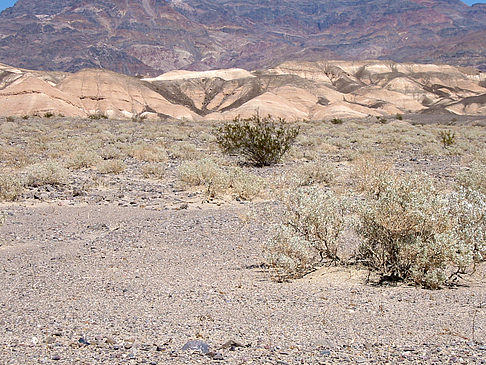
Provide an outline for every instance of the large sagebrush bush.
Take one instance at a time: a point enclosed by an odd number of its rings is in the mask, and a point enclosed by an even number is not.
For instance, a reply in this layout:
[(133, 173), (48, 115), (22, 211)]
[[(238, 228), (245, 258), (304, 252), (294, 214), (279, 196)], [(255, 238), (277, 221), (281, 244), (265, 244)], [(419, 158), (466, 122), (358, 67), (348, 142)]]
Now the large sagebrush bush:
[(270, 116), (262, 117), (258, 114), (246, 119), (244, 119), (238, 116), (231, 122), (225, 124), (214, 131), (216, 138), (216, 142), (225, 153), (238, 154), (245, 158), (248, 162), (258, 167), (268, 166), (279, 162), (283, 156), (291, 147), (295, 141), (299, 133), (299, 127), (289, 127), (282, 118), (275, 119)]
[(301, 277), (313, 271), (327, 262), (339, 262), (339, 240), (345, 226), (345, 212), (343, 203), (335, 194), (316, 187), (298, 188), (285, 196), (285, 210), (280, 223), (276, 226), (274, 235), (265, 245), (265, 255), (268, 266), (272, 268), (276, 278), (282, 280)]
[(463, 240), (469, 229), (454, 215), (460, 213), (465, 217), (470, 213), (467, 207), (463, 205), (463, 196), (455, 195), (457, 209), (451, 210), (451, 197), (437, 190), (432, 180), (424, 175), (413, 175), (402, 178), (390, 174), (379, 182), (378, 192), (373, 195), (369, 194), (358, 210), (359, 221), (357, 231), (362, 239), (357, 255), (358, 261), (378, 273), (383, 278), (395, 279), (434, 289), (450, 283), (460, 274), (466, 272), (474, 262), (474, 243)]

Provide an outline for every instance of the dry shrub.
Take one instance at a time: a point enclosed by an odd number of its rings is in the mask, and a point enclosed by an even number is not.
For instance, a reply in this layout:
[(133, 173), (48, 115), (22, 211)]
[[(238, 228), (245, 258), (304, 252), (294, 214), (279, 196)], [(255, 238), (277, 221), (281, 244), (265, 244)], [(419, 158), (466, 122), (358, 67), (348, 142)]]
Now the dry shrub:
[(444, 194), (437, 190), (432, 180), (424, 175), (414, 175), (401, 178), (391, 174), (382, 178), (357, 210), (359, 219), (357, 230), (362, 239), (357, 256), (359, 262), (379, 273), (382, 278), (400, 280), (433, 289), (452, 283), (458, 274), (467, 272), (473, 262), (473, 247), (459, 239), (458, 232), (465, 228), (456, 224), (450, 209), (450, 199)]
[(104, 160), (99, 163), (98, 162), (97, 168), (100, 173), (105, 174), (118, 174), (122, 172), (126, 169), (126, 165), (125, 164), (122, 160), (116, 159), (113, 159), (109, 160)]
[(371, 193), (373, 195), (378, 194), (384, 180), (391, 174), (392, 166), (391, 162), (377, 160), (373, 155), (364, 155), (353, 161), (354, 168), (353, 175), (358, 191)]
[(486, 195), (486, 166), (482, 161), (477, 160), (472, 163), (470, 168), (462, 173), (458, 174), (457, 178), (458, 184), (466, 188), (478, 191)]
[(189, 186), (203, 186), (209, 197), (213, 197), (220, 196), (226, 193), (233, 193), (236, 198), (242, 200), (250, 200), (260, 194), (264, 186), (264, 180), (261, 178), (241, 168), (233, 168), (229, 171), (225, 171), (213, 159), (204, 159), (197, 161), (191, 161), (185, 162), (178, 168), (179, 179), (185, 184)]
[(170, 153), (171, 157), (180, 159), (185, 160), (194, 160), (200, 158), (201, 154), (198, 150), (196, 145), (186, 142), (177, 142), (179, 143), (172, 144), (170, 148)]
[(181, 164), (178, 170), (179, 179), (185, 184), (189, 186), (204, 186), (210, 198), (220, 194), (225, 191), (229, 185), (229, 175), (222, 169), (218, 165), (213, 159), (203, 159), (202, 160), (185, 162)]
[(275, 233), (265, 246), (265, 253), (266, 261), (278, 280), (283, 280), (302, 277), (313, 271), (327, 261), (340, 262), (338, 242), (345, 226), (345, 212), (343, 202), (334, 193), (325, 191), (316, 187), (298, 189), (287, 194), (284, 199), (285, 207), (281, 223), (275, 227)]
[(327, 164), (323, 162), (313, 162), (304, 164), (295, 170), (286, 175), (285, 178), (288, 184), (292, 186), (310, 186), (315, 184), (330, 185), (334, 180), (336, 176), (336, 171), (333, 165)]
[(104, 160), (118, 159), (122, 159), (125, 155), (118, 147), (112, 144), (110, 144), (100, 149), (99, 152), (100, 157)]
[(260, 195), (262, 191), (265, 187), (265, 183), (264, 179), (253, 174), (241, 168), (233, 168), (230, 172), (230, 187), (236, 199), (243, 200), (251, 200), (256, 197)]
[(64, 185), (67, 181), (68, 175), (68, 171), (56, 161), (50, 160), (45, 162), (35, 164), (30, 166), (25, 169), (25, 185), (35, 187), (47, 185)]
[(168, 156), (167, 152), (164, 148), (154, 145), (143, 144), (137, 145), (131, 147), (128, 151), (129, 156), (136, 159), (140, 161), (149, 162), (164, 162), (168, 160)]
[(164, 177), (166, 173), (166, 169), (164, 164), (158, 163), (147, 163), (142, 166), (142, 175), (146, 178), (151, 178), (160, 179)]
[(67, 167), (73, 169), (78, 169), (89, 168), (95, 166), (102, 159), (94, 150), (78, 148), (71, 153), (68, 158), (67, 163)]
[(5, 201), (13, 201), (17, 200), (20, 195), (22, 194), (24, 186), (22, 178), (18, 174), (12, 173), (2, 173), (0, 176), (0, 200)]

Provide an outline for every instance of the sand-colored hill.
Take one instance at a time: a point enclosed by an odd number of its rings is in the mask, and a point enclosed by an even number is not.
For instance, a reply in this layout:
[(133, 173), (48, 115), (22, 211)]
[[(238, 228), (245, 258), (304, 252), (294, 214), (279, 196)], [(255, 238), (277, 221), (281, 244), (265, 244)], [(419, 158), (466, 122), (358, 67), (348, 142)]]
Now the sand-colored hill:
[(95, 114), (101, 114), (111, 118), (122, 118), (144, 117), (153, 119), (168, 118), (196, 120), (221, 119), (231, 119), (238, 115), (246, 117), (258, 112), (292, 120), (301, 119), (319, 119), (394, 115), (398, 113), (422, 113), (430, 111), (474, 115), (486, 115), (486, 76), (478, 70), (444, 65), (401, 64), (388, 61), (366, 61), (356, 62), (336, 61), (316, 62), (285, 62), (273, 68), (251, 72), (241, 69), (214, 70), (201, 72), (183, 71), (172, 71), (155, 78), (141, 79), (104, 70), (85, 69), (73, 74), (31, 71), (0, 64), (0, 114), (6, 116), (52, 113), (76, 117), (85, 117)]

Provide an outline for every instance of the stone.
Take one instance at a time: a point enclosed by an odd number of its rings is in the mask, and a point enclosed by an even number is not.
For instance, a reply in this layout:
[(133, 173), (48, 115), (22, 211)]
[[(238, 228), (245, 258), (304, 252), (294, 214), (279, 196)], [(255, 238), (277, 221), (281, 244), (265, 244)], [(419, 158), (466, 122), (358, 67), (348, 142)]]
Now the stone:
[(206, 343), (204, 341), (198, 340), (193, 340), (188, 342), (182, 347), (183, 352), (184, 351), (195, 351), (199, 352), (203, 354), (208, 354), (210, 351), (210, 346)]

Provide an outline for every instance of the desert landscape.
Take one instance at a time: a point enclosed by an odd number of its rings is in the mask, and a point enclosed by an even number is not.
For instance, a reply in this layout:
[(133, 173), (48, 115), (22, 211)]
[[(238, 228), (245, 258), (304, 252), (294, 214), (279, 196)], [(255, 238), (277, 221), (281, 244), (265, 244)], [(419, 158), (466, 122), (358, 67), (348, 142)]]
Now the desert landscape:
[(67, 0), (20, 0), (0, 13), (0, 313), (0, 365), (69, 364), (475, 364), (486, 364), (486, 89), (485, 60), (486, 4), (467, 5), (460, 0), (343, 1), (317, 0), (266, 2), (233, 0)]
[[(327, 264), (300, 279), (276, 281), (265, 255), (265, 244), (272, 236), (273, 226), (281, 219), (285, 192), (308, 186), (345, 195), (360, 196), (360, 185), (367, 175), (360, 167), (364, 159), (391, 163), (398, 174), (425, 172), (446, 191), (472, 171), (479, 176), (479, 185), (484, 187), (484, 145), (486, 137), (485, 117), (424, 114), (383, 119), (373, 118), (293, 122), (301, 128), (295, 144), (280, 164), (259, 168), (244, 164), (240, 157), (224, 155), (215, 140), (214, 131), (223, 121), (127, 121), (55, 117), (3, 118), (1, 124), (1, 166), (0, 193), (5, 220), (0, 232), (2, 269), (1, 316), (1, 357), (6, 364), (45, 363), (203, 363), (268, 364), (385, 363), (484, 363), (486, 333), (484, 264), (477, 266), (473, 274), (463, 276), (454, 285), (432, 290), (391, 281), (378, 285), (378, 276), (364, 266)], [(455, 134), (455, 142), (446, 148), (441, 141), (441, 130)], [(353, 250), (358, 238), (346, 235), (345, 246)], [(199, 341), (190, 350), (182, 349), (189, 341)]]

